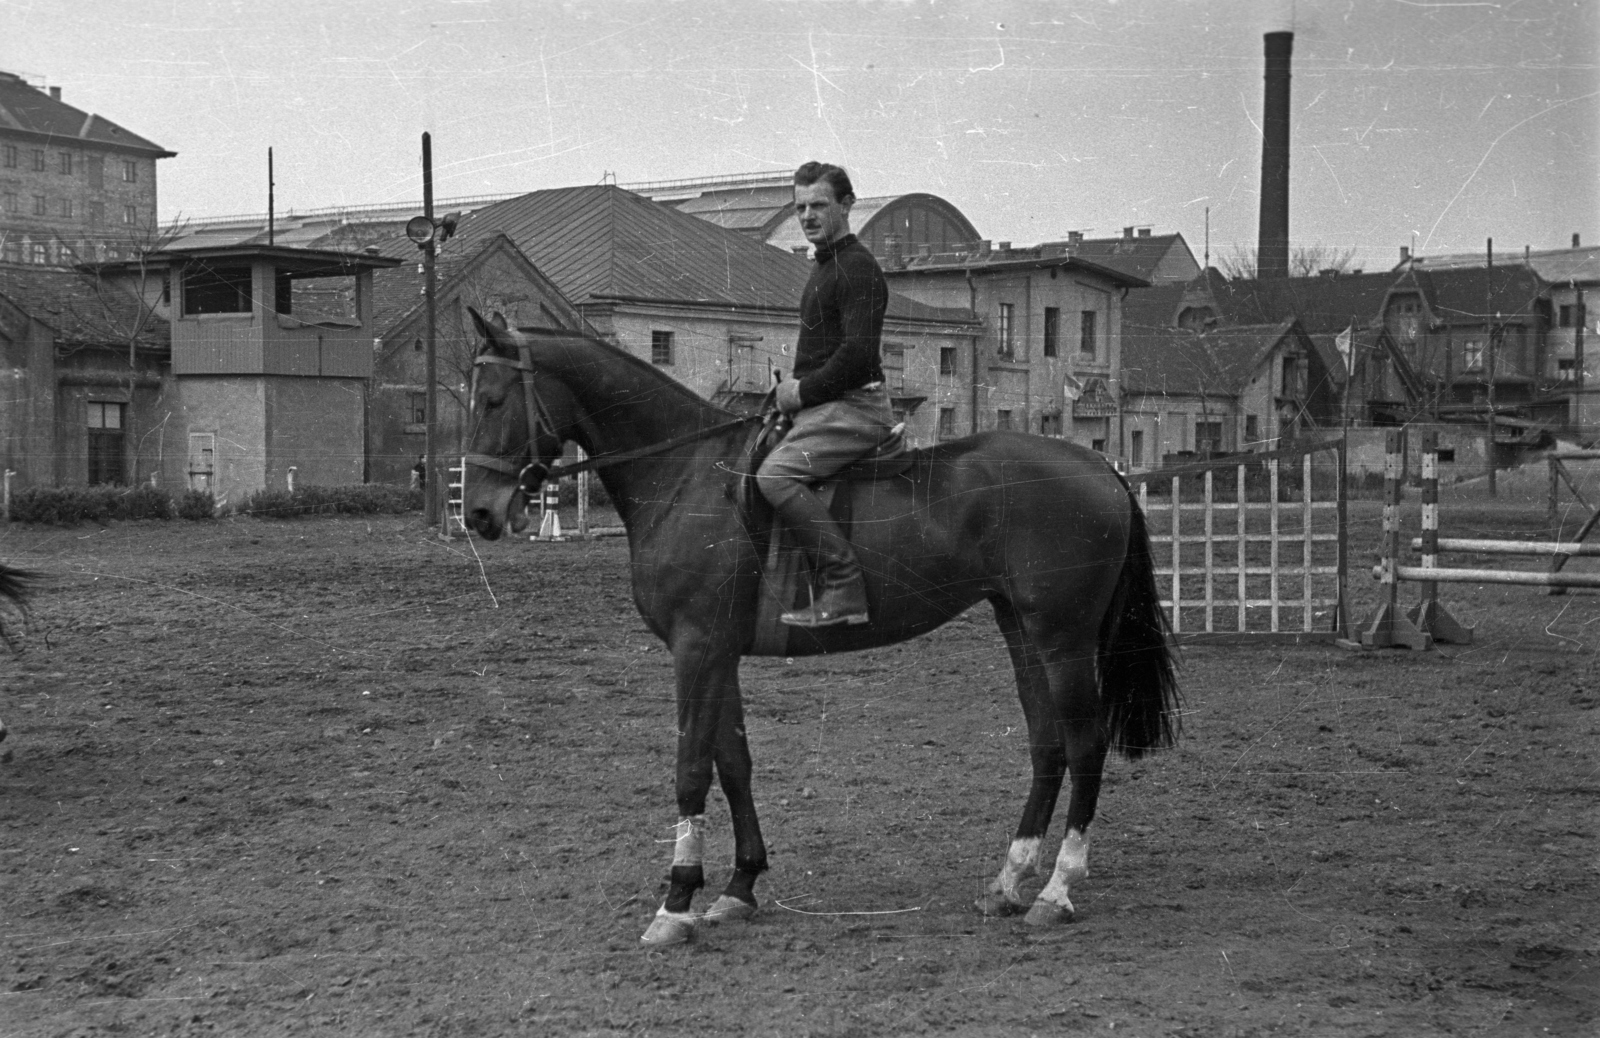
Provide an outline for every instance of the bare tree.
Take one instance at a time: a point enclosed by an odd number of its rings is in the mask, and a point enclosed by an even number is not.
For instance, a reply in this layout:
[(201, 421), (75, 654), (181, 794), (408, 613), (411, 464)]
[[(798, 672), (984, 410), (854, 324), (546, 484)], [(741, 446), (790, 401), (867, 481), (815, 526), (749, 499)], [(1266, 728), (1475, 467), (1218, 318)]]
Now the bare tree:
[[(108, 261), (99, 254), (105, 243), (85, 243), (95, 255), (85, 257), (69, 243), (62, 243), (92, 287), (99, 311), (86, 317), (89, 324), (102, 328), (109, 340), (126, 345), (128, 372), (127, 436), (130, 443), (137, 444), (135, 396), (138, 376), (137, 349), (146, 340), (157, 316), (155, 308), (164, 284), (157, 274), (167, 265), (155, 258), (187, 233), (187, 220), (180, 217), (163, 229), (153, 219), (145, 225), (136, 225), (118, 238), (112, 247), (126, 258)], [(137, 445), (134, 451), (131, 484), (140, 482)], [(116, 269), (116, 274), (107, 274), (108, 267)]]
[[(1310, 277), (1329, 271), (1347, 271), (1356, 253), (1353, 247), (1342, 249), (1319, 243), (1295, 247), (1290, 253), (1289, 274), (1293, 277)], [(1230, 280), (1250, 280), (1257, 278), (1258, 256), (1256, 248), (1236, 245), (1219, 256), (1219, 270)]]

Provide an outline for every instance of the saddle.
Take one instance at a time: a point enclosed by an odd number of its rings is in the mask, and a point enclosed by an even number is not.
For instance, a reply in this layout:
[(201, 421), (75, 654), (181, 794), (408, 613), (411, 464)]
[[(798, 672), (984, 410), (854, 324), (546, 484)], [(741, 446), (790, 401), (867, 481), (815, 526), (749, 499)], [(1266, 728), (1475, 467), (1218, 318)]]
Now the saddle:
[[(749, 652), (760, 655), (787, 655), (792, 651), (793, 639), (817, 638), (817, 633), (782, 624), (778, 618), (783, 612), (809, 604), (810, 578), (802, 553), (785, 534), (785, 528), (759, 490), (755, 475), (766, 456), (779, 444), (788, 430), (789, 420), (774, 409), (748, 437), (735, 471), (738, 477), (729, 487), (729, 492), (762, 557), (762, 586), (757, 612), (756, 634)], [(848, 539), (852, 531), (853, 502), (857, 488), (903, 475), (914, 463), (903, 436), (903, 426), (896, 426), (872, 453), (812, 487)]]

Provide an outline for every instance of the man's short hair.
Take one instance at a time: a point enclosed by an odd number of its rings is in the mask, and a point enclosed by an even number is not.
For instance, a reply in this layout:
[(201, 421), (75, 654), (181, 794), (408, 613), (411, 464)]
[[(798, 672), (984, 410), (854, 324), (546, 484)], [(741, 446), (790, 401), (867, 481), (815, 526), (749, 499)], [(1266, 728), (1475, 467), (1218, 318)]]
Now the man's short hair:
[(835, 202), (841, 202), (854, 195), (853, 187), (848, 174), (841, 166), (814, 161), (810, 161), (801, 166), (795, 171), (793, 179), (795, 186), (809, 186), (820, 181), (828, 183), (833, 191)]

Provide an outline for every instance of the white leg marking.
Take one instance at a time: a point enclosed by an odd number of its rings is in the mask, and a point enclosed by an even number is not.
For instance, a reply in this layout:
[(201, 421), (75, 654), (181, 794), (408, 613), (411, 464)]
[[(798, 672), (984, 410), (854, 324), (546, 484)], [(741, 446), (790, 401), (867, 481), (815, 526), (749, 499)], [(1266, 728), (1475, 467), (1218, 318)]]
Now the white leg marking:
[(1019, 905), (1023, 903), (1018, 887), (1021, 880), (1036, 873), (1040, 855), (1041, 839), (1036, 837), (1014, 839), (1009, 846), (1007, 857), (997, 877), (989, 884), (988, 892), (1003, 896), (1008, 902)]
[(705, 815), (682, 816), (676, 824), (676, 835), (673, 866), (700, 866), (703, 862), (704, 845), (706, 829)]
[(1071, 913), (1073, 909), (1068, 895), (1070, 885), (1088, 877), (1088, 859), (1089, 840), (1081, 830), (1069, 829), (1062, 843), (1052, 876), (1037, 898), (1055, 905)]

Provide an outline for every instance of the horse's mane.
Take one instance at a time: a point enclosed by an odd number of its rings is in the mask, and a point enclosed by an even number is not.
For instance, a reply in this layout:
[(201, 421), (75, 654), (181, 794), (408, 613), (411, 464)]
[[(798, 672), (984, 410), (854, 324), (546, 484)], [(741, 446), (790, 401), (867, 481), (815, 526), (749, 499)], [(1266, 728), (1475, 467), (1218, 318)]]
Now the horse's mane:
[(708, 400), (669, 375), (623, 348), (596, 337), (575, 331), (538, 327), (516, 328), (516, 334), (534, 338), (558, 339), (577, 342), (625, 365), (634, 373), (666, 391), (677, 396), (686, 404), (694, 404), (730, 418), (738, 417), (735, 413)]

